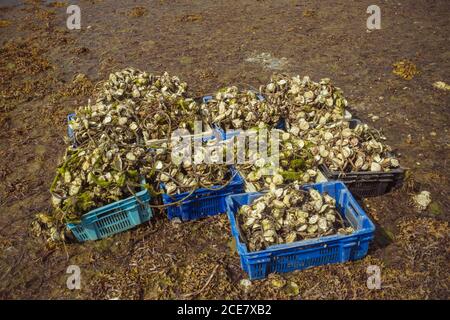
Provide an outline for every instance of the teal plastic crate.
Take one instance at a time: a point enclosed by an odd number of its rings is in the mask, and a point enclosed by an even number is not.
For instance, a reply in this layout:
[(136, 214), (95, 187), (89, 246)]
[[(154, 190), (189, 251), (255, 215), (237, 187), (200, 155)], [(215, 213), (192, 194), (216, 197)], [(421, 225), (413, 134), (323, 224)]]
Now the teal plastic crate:
[(93, 210), (82, 216), (80, 223), (70, 223), (66, 226), (70, 229), (79, 242), (83, 242), (89, 240), (96, 240), (108, 237), (130, 229), (138, 225), (150, 220), (153, 214), (150, 204), (151, 197), (148, 191), (144, 188), (134, 196), (109, 204)]
[(250, 204), (264, 194), (256, 192), (229, 196), (226, 200), (227, 212), (231, 227), (232, 234), (236, 241), (237, 250), (240, 256), (241, 266), (251, 279), (261, 279), (272, 273), (284, 273), (332, 263), (341, 263), (363, 258), (367, 253), (370, 243), (374, 236), (375, 226), (342, 182), (337, 181), (308, 185), (301, 187), (306, 190), (313, 188), (322, 193), (327, 193), (335, 199), (338, 212), (355, 230), (351, 235), (333, 235), (299, 241), (287, 244), (273, 245), (263, 250), (253, 252), (249, 251), (241, 235), (235, 215), (242, 205)]

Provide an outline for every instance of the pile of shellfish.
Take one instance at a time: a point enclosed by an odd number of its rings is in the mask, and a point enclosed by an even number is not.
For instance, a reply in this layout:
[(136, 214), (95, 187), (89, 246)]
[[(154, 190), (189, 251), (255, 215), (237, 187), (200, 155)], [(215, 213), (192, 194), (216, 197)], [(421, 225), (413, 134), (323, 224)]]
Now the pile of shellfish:
[(261, 87), (260, 91), (264, 96), (268, 104), (276, 105), (282, 116), (286, 121), (286, 125), (289, 129), (291, 126), (294, 134), (300, 131), (305, 131), (318, 125), (335, 122), (344, 118), (345, 108), (348, 104), (341, 89), (332, 85), (330, 79), (326, 78), (322, 79), (318, 82), (314, 82), (307, 76), (301, 78), (298, 76), (290, 77), (280, 74), (274, 74), (267, 85)]
[(258, 151), (245, 150), (247, 161), (236, 166), (254, 191), (271, 190), (250, 206), (242, 206), (240, 213), (246, 233), (254, 250), (276, 243), (283, 243), (350, 230), (339, 218), (332, 198), (312, 190), (306, 193), (296, 189), (293, 185), (314, 182), (319, 173), (318, 167), (324, 163), (329, 169), (343, 172), (358, 171), (388, 171), (399, 166), (382, 134), (364, 124), (358, 124), (353, 128), (343, 119), (347, 102), (341, 90), (333, 85), (328, 78), (315, 82), (308, 77), (273, 75), (268, 84), (260, 87), (259, 93), (251, 90), (243, 91), (234, 86), (219, 90), (210, 101), (201, 104), (188, 95), (188, 85), (177, 77), (165, 73), (157, 75), (128, 68), (111, 74), (108, 79), (97, 86), (94, 101), (77, 109), (75, 117), (69, 123), (73, 133), (73, 137), (59, 166), (51, 187), (52, 201), (58, 221), (73, 221), (94, 208), (131, 196), (145, 187), (156, 195), (162, 182), (168, 195), (172, 195), (215, 186), (224, 186), (232, 180), (234, 174), (226, 163), (222, 162), (227, 143), (223, 142), (220, 148), (214, 150), (215, 140), (210, 138), (202, 148), (195, 148), (192, 157), (176, 157), (171, 133), (178, 128), (193, 132), (195, 120), (208, 126), (215, 124), (224, 129), (253, 129), (259, 131), (284, 125), (286, 130), (277, 130), (280, 136), (277, 160), (263, 157)]
[[(201, 188), (210, 188), (214, 187), (216, 189), (228, 185), (231, 181), (236, 173), (232, 173), (228, 165), (223, 162), (223, 146), (219, 145), (216, 146), (217, 140), (212, 139), (201, 143), (205, 145), (194, 149), (192, 157), (183, 157), (185, 150), (182, 148), (171, 148), (171, 152), (170, 159), (160, 160), (156, 161), (155, 165), (156, 175), (156, 181), (164, 183), (165, 192), (169, 195), (178, 194), (195, 190)], [(192, 147), (189, 144), (188, 148)]]
[(213, 99), (201, 105), (201, 109), (202, 117), (207, 124), (214, 124), (219, 125), (223, 130), (234, 129), (247, 129), (260, 126), (262, 124), (271, 127), (275, 126), (279, 123), (281, 115), (277, 105), (269, 103), (259, 97), (256, 92), (250, 90), (246, 91), (240, 91), (237, 87), (233, 86), (219, 90), (213, 98)]
[[(75, 118), (69, 122), (73, 132), (74, 146), (67, 147), (66, 154), (58, 167), (56, 176), (51, 187), (52, 201), (59, 219), (74, 220), (94, 208), (131, 196), (140, 190), (143, 176), (149, 179), (150, 187), (158, 188), (155, 173), (156, 157), (168, 152), (171, 128), (187, 128), (192, 124), (198, 113), (198, 104), (186, 95), (187, 84), (180, 81), (178, 77), (173, 77), (168, 74), (154, 75), (128, 68), (112, 74), (99, 88), (94, 105), (90, 103), (77, 109)], [(148, 152), (150, 148), (153, 152)]]
[(127, 68), (120, 71), (110, 74), (108, 80), (101, 84), (101, 88), (97, 93), (99, 98), (108, 102), (122, 101), (129, 99), (139, 102), (144, 101), (149, 102), (163, 100), (167, 101), (171, 100), (175, 101), (178, 99), (186, 96), (187, 87), (187, 83), (183, 82), (176, 76), (171, 76), (166, 72), (161, 75), (155, 75), (140, 71), (133, 68)]
[(320, 128), (312, 129), (303, 134), (301, 138), (314, 157), (314, 161), (315, 165), (324, 164), (330, 169), (335, 171), (346, 172), (359, 171), (386, 172), (399, 167), (399, 161), (393, 156), (391, 147), (383, 142), (386, 139), (379, 130), (371, 128), (366, 124), (357, 124), (354, 128), (350, 128), (350, 123), (346, 121), (342, 121)]
[(175, 76), (171, 76), (167, 73), (160, 75), (154, 75), (128, 68), (110, 75), (108, 80), (102, 84), (94, 104), (81, 107), (76, 111), (76, 117), (70, 123), (74, 132), (75, 142), (79, 145), (90, 139), (94, 139), (105, 132), (111, 136), (114, 141), (124, 139), (123, 143), (136, 142), (151, 145), (153, 140), (168, 138), (173, 130), (181, 128), (193, 129), (195, 120), (200, 118), (200, 106), (186, 94), (187, 84)]
[(224, 165), (198, 164), (200, 165), (187, 165), (183, 164), (182, 166), (170, 166), (165, 170), (160, 173), (157, 177), (157, 179), (165, 184), (165, 190), (168, 195), (178, 194), (201, 188), (206, 188), (208, 189), (214, 187), (217, 189), (232, 178), (232, 174), (228, 166)]
[[(307, 149), (303, 140), (285, 131), (279, 130), (278, 152), (278, 156), (271, 154), (263, 157), (257, 152), (252, 153), (248, 151), (248, 163), (240, 164), (237, 167), (246, 180), (248, 190), (255, 191), (272, 188), (287, 183), (295, 182), (302, 183), (313, 182), (318, 173), (312, 154)], [(270, 148), (272, 141), (268, 139)]]
[(250, 251), (262, 250), (272, 245), (289, 243), (306, 239), (338, 234), (350, 234), (355, 230), (344, 220), (336, 209), (336, 200), (327, 194), (322, 194), (313, 189), (305, 191), (292, 184), (281, 188), (274, 188), (248, 205), (241, 206), (237, 215), (237, 219)]
[(64, 218), (69, 221), (78, 219), (83, 214), (95, 208), (120, 200), (140, 191), (141, 185), (142, 168), (144, 164), (148, 165), (152, 160), (142, 147), (134, 146), (121, 146), (110, 141), (106, 136), (102, 136), (95, 145), (91, 142), (83, 148), (74, 149), (69, 147), (57, 170), (57, 174), (50, 189), (52, 196), (52, 203), (59, 218)]

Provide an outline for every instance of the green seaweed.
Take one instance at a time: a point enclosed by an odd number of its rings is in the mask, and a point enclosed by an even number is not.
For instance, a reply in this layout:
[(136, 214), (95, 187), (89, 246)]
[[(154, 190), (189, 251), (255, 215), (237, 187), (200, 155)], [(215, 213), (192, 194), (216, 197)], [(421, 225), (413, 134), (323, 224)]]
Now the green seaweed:
[(306, 169), (306, 161), (302, 159), (295, 159), (290, 162), (290, 167), (288, 167), (292, 170), (302, 170)]
[(303, 176), (303, 172), (291, 171), (282, 171), (281, 174), (285, 180), (301, 180)]
[(95, 203), (93, 200), (91, 192), (87, 191), (83, 193), (82, 192), (79, 196), (78, 194), (76, 205), (80, 210), (80, 211), (85, 212), (87, 211), (95, 205)]
[(93, 175), (92, 171), (91, 173), (89, 173), (91, 178), (94, 182), (96, 184), (101, 187), (105, 188), (109, 187), (112, 183), (112, 181), (107, 181), (101, 178), (96, 177), (94, 173)]
[(69, 156), (68, 154), (72, 151), (68, 149), (66, 151), (66, 158), (67, 158), (63, 163), (63, 164), (58, 167), (56, 171), (57, 171), (57, 173), (50, 187), (50, 192), (53, 192), (59, 178), (64, 175), (65, 172), (68, 167), (73, 166), (76, 160), (81, 161), (79, 160), (82, 160), (77, 157), (81, 150), (78, 150), (73, 154)]
[(138, 171), (136, 170), (128, 170), (127, 173), (129, 177), (133, 178), (137, 178), (138, 176)]
[(121, 187), (125, 185), (126, 178), (126, 175), (123, 173), (121, 173), (119, 178), (117, 182), (117, 184), (120, 188)]

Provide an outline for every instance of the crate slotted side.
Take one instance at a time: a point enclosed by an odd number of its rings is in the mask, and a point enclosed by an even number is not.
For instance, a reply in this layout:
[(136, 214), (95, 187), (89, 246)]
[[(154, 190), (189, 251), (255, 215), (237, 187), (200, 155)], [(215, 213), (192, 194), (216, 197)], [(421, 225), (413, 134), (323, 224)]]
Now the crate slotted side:
[[(232, 166), (230, 169), (230, 174), (234, 176), (230, 183), (225, 187), (215, 186), (210, 189), (202, 188), (196, 190), (186, 199), (181, 203), (177, 205), (169, 205), (186, 198), (189, 192), (182, 193), (173, 195), (169, 195), (165, 193), (162, 194), (163, 204), (168, 205), (166, 208), (169, 219), (178, 218), (184, 221), (196, 220), (207, 216), (211, 216), (226, 212), (225, 197), (231, 194), (236, 194), (244, 192), (244, 181), (237, 171)], [(165, 190), (164, 184), (162, 184), (162, 190)], [(215, 191), (214, 188), (221, 188)]]
[(93, 210), (82, 216), (80, 223), (68, 223), (67, 226), (72, 232), (79, 242), (83, 242), (89, 240), (96, 240), (108, 237), (113, 235), (130, 229), (151, 219), (153, 214), (150, 205), (150, 195), (146, 189), (142, 187), (142, 190), (135, 195), (125, 199), (117, 201)]
[[(150, 195), (146, 189), (142, 187), (140, 192), (135, 195), (125, 199), (117, 201), (93, 210), (83, 215), (79, 223), (69, 223), (65, 226), (72, 232), (79, 242), (102, 239), (130, 229), (138, 225), (150, 220), (153, 214), (150, 204)], [(75, 149), (77, 146), (74, 131), (70, 123), (76, 119), (76, 114), (72, 113), (67, 116), (67, 134)], [(145, 179), (143, 179), (141, 184), (146, 184)]]
[[(163, 205), (167, 205), (166, 210), (169, 219), (178, 218), (184, 221), (196, 220), (208, 216), (216, 215), (221, 213), (225, 213), (226, 209), (225, 204), (225, 197), (230, 194), (240, 193), (244, 192), (244, 182), (242, 178), (234, 167), (230, 165), (230, 172), (233, 178), (227, 186), (223, 187), (221, 185), (213, 186), (210, 188), (202, 188), (196, 189), (188, 198), (189, 192), (167, 195), (164, 182), (159, 185), (162, 192)], [(190, 136), (195, 141), (200, 141), (205, 142), (216, 139), (219, 144), (223, 140), (222, 133), (217, 128), (213, 127), (212, 134), (203, 134), (200, 136)], [(181, 200), (182, 202), (175, 205), (170, 205)]]
[[(372, 197), (380, 196), (389, 192), (392, 190), (401, 186), (404, 178), (405, 170), (401, 168), (392, 169), (388, 172), (371, 172), (369, 171), (353, 172), (346, 173), (329, 169), (325, 164), (320, 164), (319, 168), (327, 180), (336, 180), (343, 181), (348, 188), (349, 188), (353, 195), (359, 198)], [(349, 122), (349, 128), (353, 129), (358, 125), (363, 123), (358, 119), (351, 119)]]
[(320, 170), (327, 179), (328, 180), (338, 180), (344, 182), (354, 195), (360, 198), (380, 196), (389, 192), (392, 190), (401, 186), (403, 182), (405, 171), (401, 168), (392, 169), (388, 172), (372, 172), (368, 171), (343, 173), (344, 172), (334, 171), (330, 170), (326, 165), (323, 164), (319, 166)]
[(306, 190), (313, 188), (322, 193), (326, 192), (336, 200), (338, 213), (356, 230), (351, 235), (332, 235), (319, 238), (304, 240), (286, 244), (273, 245), (263, 250), (252, 252), (248, 250), (239, 230), (236, 215), (240, 206), (251, 203), (257, 198), (263, 193), (255, 192), (229, 196), (226, 201), (228, 218), (230, 222), (232, 234), (236, 241), (237, 250), (239, 254), (242, 268), (252, 280), (265, 278), (270, 273), (284, 273), (326, 264), (343, 262), (360, 259), (367, 254), (370, 242), (373, 238), (375, 228), (373, 224), (342, 182), (336, 181), (303, 186)]

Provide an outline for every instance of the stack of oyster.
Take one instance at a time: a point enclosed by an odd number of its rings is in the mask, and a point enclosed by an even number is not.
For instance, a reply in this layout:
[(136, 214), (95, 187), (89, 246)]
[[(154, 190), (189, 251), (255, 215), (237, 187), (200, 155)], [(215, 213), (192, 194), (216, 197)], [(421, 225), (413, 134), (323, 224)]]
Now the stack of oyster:
[(136, 142), (137, 138), (143, 138), (138, 142), (150, 145), (156, 139), (169, 138), (172, 130), (183, 128), (193, 129), (195, 120), (200, 118), (199, 114), (200, 106), (186, 94), (187, 84), (180, 81), (178, 77), (165, 73), (161, 75), (154, 75), (128, 68), (122, 71), (111, 74), (109, 78), (102, 86), (97, 94), (96, 104), (78, 108), (76, 116), (70, 123), (75, 135), (75, 141), (78, 145), (103, 133), (112, 134), (116, 131), (120, 134), (125, 130), (129, 132), (124, 137), (115, 135), (112, 140), (125, 139), (124, 143)]
[(321, 194), (312, 188), (307, 191), (301, 190), (296, 186), (292, 184), (281, 188), (272, 189), (249, 205), (245, 205), (241, 206), (238, 212), (237, 218), (243, 232), (249, 250), (254, 251), (262, 250), (272, 245), (279, 244), (289, 243), (300, 240), (336, 234), (348, 234), (354, 231), (353, 227), (344, 221), (336, 209), (336, 204), (335, 199), (326, 194)]
[(272, 76), (271, 81), (266, 85), (261, 87), (260, 90), (269, 104), (276, 105), (280, 111), (282, 116), (286, 121), (286, 126), (290, 129), (292, 133), (296, 134), (300, 131), (305, 131), (318, 125), (335, 122), (344, 118), (345, 107), (347, 106), (347, 100), (344, 98), (342, 90), (332, 85), (330, 79), (326, 78), (317, 83), (313, 81), (307, 76), (302, 79), (298, 76), (291, 77), (277, 74)]
[(269, 146), (267, 155), (263, 157), (259, 152), (253, 152), (247, 151), (248, 157), (247, 163), (237, 165), (238, 170), (244, 177), (247, 183), (248, 190), (257, 191), (292, 182), (306, 183), (314, 181), (317, 174), (317, 169), (314, 162), (313, 156), (305, 146), (304, 141), (287, 132), (279, 130), (278, 153), (275, 148), (271, 148), (273, 141), (268, 137)]
[[(139, 147), (124, 147), (109, 140), (106, 136), (102, 136), (96, 146), (89, 144), (85, 148), (73, 149), (68, 149), (62, 160), (62, 164), (57, 168), (57, 174), (51, 187), (52, 203), (56, 209), (58, 218), (69, 220), (76, 220), (83, 214), (93, 209), (132, 195), (140, 190), (140, 184), (141, 164), (144, 164), (146, 156), (144, 149)], [(146, 160), (150, 163), (151, 157)]]
[(218, 92), (213, 99), (202, 105), (202, 116), (205, 122), (209, 124), (218, 124), (223, 130), (232, 129), (247, 129), (260, 126), (262, 124), (271, 127), (277, 125), (280, 120), (280, 113), (277, 105), (268, 103), (260, 99), (254, 91), (240, 91), (237, 87), (233, 86), (222, 89)]
[(315, 165), (326, 164), (329, 169), (342, 172), (360, 171), (387, 172), (394, 168), (399, 167), (399, 161), (393, 156), (391, 147), (387, 145), (383, 142), (386, 138), (378, 131), (370, 127), (366, 124), (359, 124), (354, 128), (349, 128), (349, 123), (345, 121), (341, 121), (334, 124), (310, 130), (301, 136), (314, 158)]
[[(183, 148), (178, 148), (174, 145), (172, 149), (171, 158), (164, 161), (157, 161), (155, 166), (156, 170), (156, 180), (164, 183), (166, 193), (170, 195), (191, 191), (201, 188), (210, 188), (220, 186), (224, 187), (232, 180), (233, 176), (228, 165), (223, 162), (224, 151), (224, 147), (220, 142), (215, 139), (210, 139), (202, 143), (202, 147), (194, 148), (194, 152), (191, 157), (184, 156), (187, 154)], [(192, 148), (189, 144), (188, 148)]]
[(158, 188), (154, 175), (157, 156), (169, 154), (171, 128), (188, 128), (197, 116), (198, 106), (193, 99), (186, 97), (187, 85), (176, 77), (172, 77), (165, 73), (161, 75), (153, 75), (128, 68), (111, 75), (98, 91), (95, 104), (80, 107), (76, 112), (76, 117), (69, 124), (74, 132), (75, 148), (69, 147), (57, 170), (57, 174), (51, 188), (52, 202), (56, 209), (56, 216), (59, 220), (69, 221), (74, 220), (92, 209), (130, 196), (140, 190), (142, 177), (146, 177), (154, 189)]
[[(63, 223), (76, 220), (92, 209), (131, 196), (145, 186), (155, 195), (163, 182), (167, 193), (171, 195), (197, 189), (227, 184), (233, 177), (228, 165), (222, 161), (229, 144), (225, 142), (215, 150), (215, 139), (210, 139), (200, 148), (195, 148), (192, 157), (175, 156), (172, 132), (177, 129), (187, 129), (192, 132), (196, 120), (208, 125), (216, 124), (223, 129), (254, 129), (257, 133), (286, 123), (285, 131), (279, 130), (279, 153), (274, 157), (269, 145), (269, 157), (263, 157), (260, 150), (244, 150), (248, 161), (237, 165), (245, 180), (257, 191), (267, 189), (272, 190), (252, 205), (242, 207), (240, 216), (245, 219), (244, 228), (253, 249), (262, 248), (273, 243), (281, 243), (348, 230), (337, 217), (332, 199), (312, 191), (306, 194), (290, 186), (280, 189), (281, 185), (294, 182), (301, 184), (315, 181), (319, 173), (318, 166), (324, 164), (332, 170), (343, 171), (388, 171), (399, 166), (398, 160), (393, 157), (380, 132), (361, 124), (351, 128), (343, 119), (347, 102), (339, 88), (333, 86), (328, 78), (315, 83), (307, 77), (275, 75), (257, 93), (253, 91), (241, 91), (235, 86), (222, 89), (207, 103), (200, 104), (188, 95), (188, 85), (177, 77), (168, 74), (154, 75), (131, 68), (110, 74), (108, 79), (97, 87), (94, 103), (78, 108), (74, 119), (69, 124), (73, 131), (73, 146), (67, 148), (51, 187), (52, 202), (56, 210), (53, 218)], [(143, 186), (144, 176), (148, 182)]]

